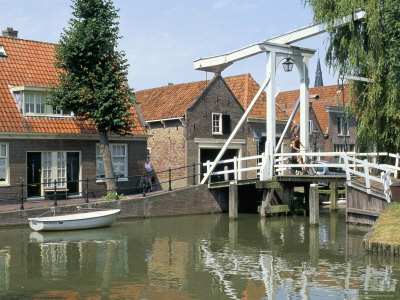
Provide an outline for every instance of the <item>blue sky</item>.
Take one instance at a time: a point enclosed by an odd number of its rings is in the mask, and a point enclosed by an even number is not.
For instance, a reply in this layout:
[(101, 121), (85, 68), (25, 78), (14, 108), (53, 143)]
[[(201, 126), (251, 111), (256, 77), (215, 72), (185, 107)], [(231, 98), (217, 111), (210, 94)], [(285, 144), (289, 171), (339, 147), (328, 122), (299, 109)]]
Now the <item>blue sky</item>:
[[(308, 7), (304, 7), (300, 0), (176, 0), (172, 1), (158, 0), (137, 1), (133, 0), (114, 0), (114, 4), (119, 10), (120, 33), (122, 38), (119, 42), (119, 48), (125, 51), (130, 66), (128, 80), (131, 87), (138, 90), (167, 85), (200, 80), (209, 79), (214, 75), (193, 69), (193, 61), (199, 58), (223, 54), (284, 33), (306, 25), (312, 22), (312, 10)], [(0, 30), (11, 27), (19, 31), (20, 38), (57, 43), (64, 28), (68, 26), (68, 21), (71, 16), (70, 0), (0, 0), (2, 11), (0, 22)], [(261, 84), (265, 77), (266, 54), (260, 55), (235, 63), (223, 72), (222, 76), (229, 76), (250, 73)], [(293, 45), (319, 50), (323, 73), (324, 85), (337, 84), (337, 74), (330, 73), (325, 66), (324, 60), (327, 43), (327, 34), (323, 34), (297, 43)], [(277, 72), (277, 84), (281, 91), (298, 89), (299, 84), (298, 72), (284, 73), (280, 65)], [(314, 86), (315, 75), (318, 53), (310, 61), (310, 87)]]

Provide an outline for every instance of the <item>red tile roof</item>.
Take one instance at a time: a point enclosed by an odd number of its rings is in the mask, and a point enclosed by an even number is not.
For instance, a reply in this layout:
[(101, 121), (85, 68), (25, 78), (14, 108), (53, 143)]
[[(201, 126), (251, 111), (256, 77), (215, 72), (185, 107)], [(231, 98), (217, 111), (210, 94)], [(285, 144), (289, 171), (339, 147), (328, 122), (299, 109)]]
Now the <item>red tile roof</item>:
[[(176, 84), (144, 90), (136, 92), (136, 97), (139, 102), (140, 108), (143, 116), (146, 121), (181, 117), (185, 116), (185, 111), (200, 95), (204, 90), (208, 82), (202, 81), (188, 83)], [(337, 92), (337, 85), (331, 86), (318, 87), (309, 89), (309, 97), (312, 98), (318, 95), (318, 100), (311, 99), (313, 109), (317, 117), (318, 121), (324, 133), (327, 129), (328, 123), (328, 115), (326, 111), (326, 106), (339, 106), (342, 102), (342, 94)], [(244, 109), (248, 109), (247, 108), (261, 86), (257, 83), (249, 73), (245, 74), (223, 78)], [(276, 98), (276, 120), (287, 120), (289, 117), (300, 94), (300, 90), (294, 90), (279, 93)], [(266, 114), (266, 93), (263, 92), (248, 117), (259, 118), (265, 118)], [(300, 115), (298, 110), (294, 119), (297, 125), (299, 123)], [(345, 85), (345, 103), (348, 103), (348, 90)]]
[[(343, 94), (337, 91), (337, 85), (330, 86), (326, 86), (311, 88), (309, 90), (309, 94), (310, 102), (323, 132), (326, 133), (328, 126), (328, 114), (326, 110), (326, 106), (342, 106)], [(282, 109), (286, 110), (286, 113), (289, 117), (291, 113), (297, 100), (300, 95), (300, 90), (293, 90), (295, 91), (280, 92), (276, 98), (276, 102)], [(344, 101), (346, 105), (349, 99), (349, 95), (347, 85), (345, 85)], [(294, 120), (299, 125), (300, 115), (299, 109), (296, 113)], [(318, 95), (318, 99), (310, 99)]]
[(197, 81), (199, 82), (194, 82), (170, 85), (162, 87), (154, 88), (135, 92), (137, 101), (139, 102), (139, 106), (143, 117), (146, 121), (182, 117), (185, 115), (186, 110), (200, 95), (204, 90), (209, 82), (203, 81)]
[[(56, 71), (53, 65), (54, 61), (55, 44), (53, 44), (29, 40), (9, 38), (0, 36), (0, 43), (3, 47), (8, 57), (0, 57), (0, 104), (2, 109), (0, 111), (0, 132), (23, 133), (41, 133), (76, 134), (93, 134), (97, 132), (94, 126), (82, 121), (69, 118), (35, 117), (23, 117), (9, 88), (19, 86), (49, 87), (51, 82), (56, 80)], [(134, 112), (135, 123), (137, 127), (133, 129), (133, 134), (142, 135), (147, 134), (141, 126), (136, 112)]]
[[(199, 81), (187, 83), (176, 84), (139, 91), (136, 92), (136, 97), (140, 104), (140, 108), (143, 116), (146, 121), (182, 117), (185, 115), (186, 110), (200, 95), (204, 90), (210, 81)], [(250, 74), (245, 74), (223, 78), (244, 109), (248, 107), (260, 87)], [(265, 117), (265, 111), (266, 95), (264, 91), (250, 113), (248, 117)], [(283, 112), (278, 109), (276, 111), (277, 119), (288, 119)]]

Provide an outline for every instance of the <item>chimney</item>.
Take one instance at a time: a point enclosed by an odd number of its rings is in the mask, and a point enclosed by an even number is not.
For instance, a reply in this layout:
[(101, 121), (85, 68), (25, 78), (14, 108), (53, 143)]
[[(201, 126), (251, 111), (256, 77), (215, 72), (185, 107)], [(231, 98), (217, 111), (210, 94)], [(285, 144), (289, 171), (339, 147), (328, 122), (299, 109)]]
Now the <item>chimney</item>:
[(168, 86), (172, 86), (174, 84), (172, 83), (168, 83)]
[(7, 27), (7, 29), (2, 31), (2, 36), (5, 37), (14, 38), (18, 38), (18, 31), (14, 30), (13, 27)]

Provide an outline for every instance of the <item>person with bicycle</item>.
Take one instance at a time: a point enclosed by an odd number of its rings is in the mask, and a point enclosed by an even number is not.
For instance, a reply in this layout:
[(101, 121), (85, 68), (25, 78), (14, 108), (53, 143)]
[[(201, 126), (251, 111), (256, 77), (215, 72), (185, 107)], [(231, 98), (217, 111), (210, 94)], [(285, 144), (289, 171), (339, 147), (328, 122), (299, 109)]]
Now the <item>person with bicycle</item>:
[[(301, 147), (306, 150), (309, 149), (303, 145), (299, 139), (299, 135), (300, 134), (296, 133), (293, 140), (292, 141), (291, 147), (292, 149), (292, 153), (300, 153), (301, 151)], [(303, 164), (303, 158), (302, 156), (298, 156), (297, 161), (298, 164)], [(302, 171), (304, 174), (305, 170), (304, 167), (302, 167)]]

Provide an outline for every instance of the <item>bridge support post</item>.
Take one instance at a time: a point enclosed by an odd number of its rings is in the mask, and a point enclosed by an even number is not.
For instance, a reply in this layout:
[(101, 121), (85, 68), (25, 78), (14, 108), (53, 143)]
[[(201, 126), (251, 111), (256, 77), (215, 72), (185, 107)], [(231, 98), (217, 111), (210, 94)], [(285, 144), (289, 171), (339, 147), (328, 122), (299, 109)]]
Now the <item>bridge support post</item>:
[(283, 186), (283, 204), (287, 204), (292, 212), (294, 207), (293, 203), (294, 191), (294, 187), (286, 184), (286, 185)]
[(319, 221), (319, 193), (318, 184), (312, 184), (310, 185), (309, 210), (309, 223), (312, 225), (318, 225)]
[(309, 206), (310, 199), (309, 201), (310, 195), (310, 184), (308, 183), (304, 185), (304, 202), (307, 208), (307, 206)]
[(330, 192), (330, 210), (337, 210), (338, 208), (337, 204), (338, 198), (338, 183), (336, 182), (332, 182), (329, 184)]
[(232, 219), (236, 219), (238, 216), (238, 187), (236, 183), (231, 183), (229, 186), (229, 218)]

